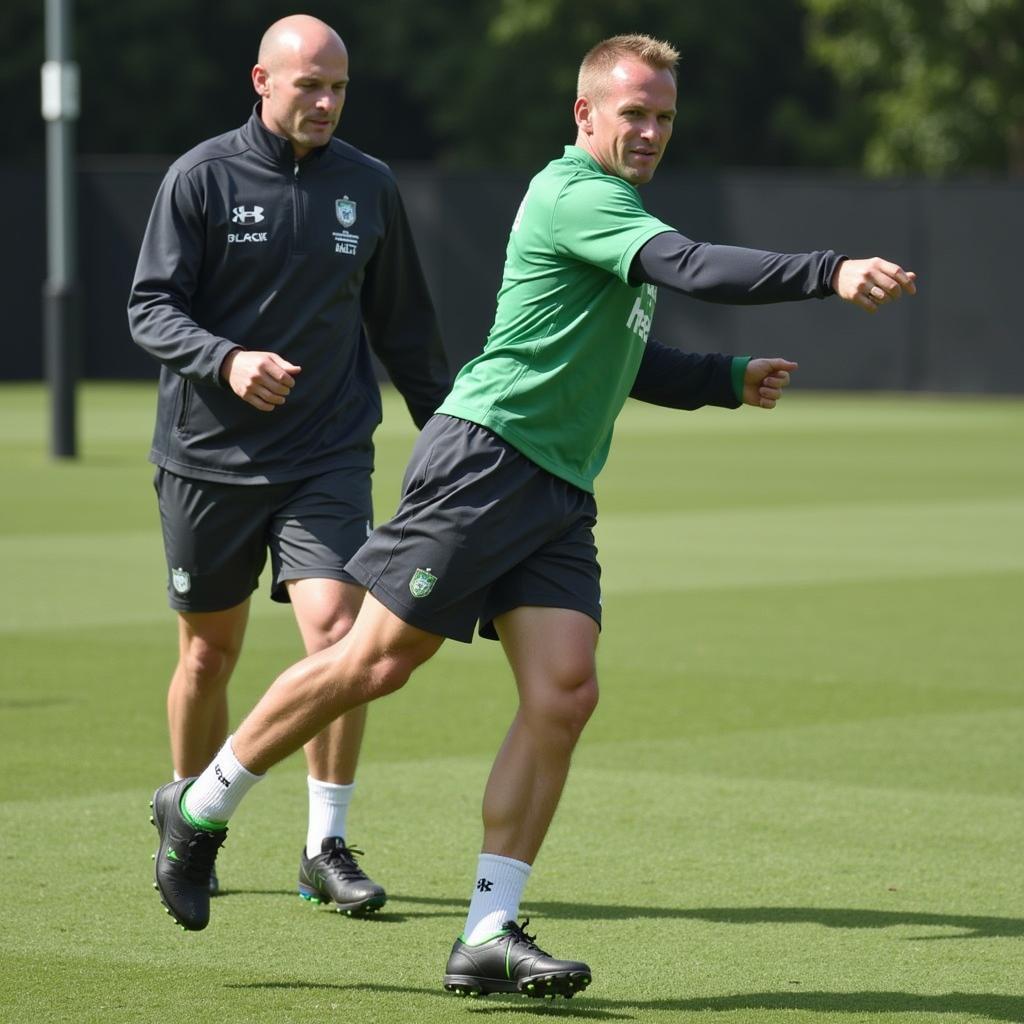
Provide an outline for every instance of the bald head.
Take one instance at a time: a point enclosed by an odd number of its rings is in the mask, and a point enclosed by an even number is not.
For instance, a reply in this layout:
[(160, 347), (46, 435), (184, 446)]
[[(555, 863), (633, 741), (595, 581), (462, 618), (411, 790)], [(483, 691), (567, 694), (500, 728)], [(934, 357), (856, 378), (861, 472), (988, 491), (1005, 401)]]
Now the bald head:
[(258, 63), (272, 72), (282, 63), (303, 56), (309, 56), (331, 51), (345, 53), (345, 46), (337, 32), (321, 20), (308, 15), (298, 14), (280, 19), (268, 28), (261, 39), (258, 56)]
[(260, 111), (263, 122), (272, 132), (291, 141), (297, 159), (301, 159), (312, 150), (328, 143), (338, 122), (344, 104), (349, 75), (348, 53), (339, 35), (321, 20), (307, 15), (291, 15), (276, 22), (267, 29), (261, 41), (257, 63), (252, 70), (253, 87), (262, 100)]

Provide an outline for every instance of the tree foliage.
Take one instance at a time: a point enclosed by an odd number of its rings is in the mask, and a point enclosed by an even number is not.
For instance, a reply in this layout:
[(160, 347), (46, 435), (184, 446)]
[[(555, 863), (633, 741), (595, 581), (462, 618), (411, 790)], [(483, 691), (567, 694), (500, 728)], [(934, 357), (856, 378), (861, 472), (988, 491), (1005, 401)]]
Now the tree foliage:
[[(335, 24), (350, 46), (353, 79), (341, 134), (386, 159), (425, 158), (460, 167), (528, 167), (547, 159), (575, 136), (571, 115), (577, 65), (583, 53), (600, 38), (619, 32), (644, 31), (672, 41), (682, 52), (679, 129), (668, 160), (689, 165), (793, 164), (802, 158), (777, 111), (785, 106), (813, 110), (825, 76), (802, 61), (801, 0), (756, 4), (742, 0), (592, 0), (586, 7), (564, 0), (393, 0), (342, 8), (320, 0), (306, 0), (300, 8)], [(253, 101), (248, 75), (261, 33), (270, 22), (296, 8), (279, 0), (146, 0), (76, 0), (75, 9), (75, 57), (82, 69), (82, 113), (77, 132), (83, 153), (175, 153), (240, 121)], [(38, 66), (42, 59), (42, 0), (6, 0), (0, 8), (0, 38), (19, 40), (15, 60), (0, 61), (0, 85), (29, 101), (13, 109), (13, 130), (2, 143), (11, 152), (39, 154), (43, 137), (38, 108)]]
[[(571, 113), (578, 62), (588, 47), (611, 33), (643, 31), (669, 41), (681, 51), (678, 127), (665, 163), (689, 167), (758, 165), (860, 167), (872, 173), (1024, 169), (1023, 0), (685, 0), (447, 0), (392, 0), (343, 6), (321, 0), (304, 0), (299, 8), (335, 24), (350, 47), (353, 79), (340, 134), (384, 160), (430, 159), (455, 167), (529, 169), (550, 158), (575, 137)], [(173, 155), (244, 120), (254, 99), (248, 76), (262, 32), (274, 20), (297, 9), (283, 0), (75, 0), (73, 45), (82, 73), (82, 112), (76, 135), (81, 153)], [(43, 59), (43, 0), (6, 0), (0, 7), (0, 89), (24, 101), (8, 105), (3, 153), (38, 160), (44, 147), (39, 110), (39, 66)]]
[[(263, 30), (272, 22), (297, 8), (336, 24), (352, 45), (346, 25), (339, 24), (339, 5), (321, 0), (304, 0), (300, 6), (278, 0), (163, 0), (73, 0), (73, 56), (81, 68), (81, 114), (76, 130), (79, 151), (85, 154), (145, 154), (176, 155), (205, 138), (224, 132), (244, 120), (256, 99), (249, 78)], [(25, 101), (8, 109), (8, 130), (0, 141), (6, 155), (38, 159), (43, 149), (44, 131), (39, 108), (39, 67), (44, 58), (43, 0), (5, 0), (0, 6), (0, 39), (4, 40), (4, 59), (0, 61), (0, 89)], [(400, 82), (377, 75), (365, 64), (357, 38), (353, 48), (354, 101), (345, 113), (344, 128), (374, 152), (374, 144), (390, 139), (389, 157), (431, 156), (432, 140), (417, 105)]]
[(857, 125), (847, 138), (863, 135), (860, 147), (863, 169), (872, 174), (917, 173), (936, 175), (965, 171), (1000, 170), (1024, 174), (1024, 0), (804, 0), (810, 12), (809, 52), (831, 71), (841, 88), (840, 106), (847, 125)]
[(548, 158), (576, 135), (571, 113), (579, 60), (594, 43), (615, 33), (642, 31), (673, 43), (681, 51), (679, 115), (669, 160), (688, 165), (792, 164), (801, 158), (777, 123), (776, 110), (784, 98), (795, 105), (815, 104), (824, 75), (808, 69), (802, 58), (802, 8), (793, 0), (754, 5), (747, 0), (687, 0), (686, 4), (661, 0), (592, 0), (584, 6), (572, 0), (507, 0), (469, 5), (392, 0), (394, 15), (367, 42), (376, 65), (409, 78), (411, 90), (423, 104), (436, 128), (441, 158), (464, 166), (531, 165)]

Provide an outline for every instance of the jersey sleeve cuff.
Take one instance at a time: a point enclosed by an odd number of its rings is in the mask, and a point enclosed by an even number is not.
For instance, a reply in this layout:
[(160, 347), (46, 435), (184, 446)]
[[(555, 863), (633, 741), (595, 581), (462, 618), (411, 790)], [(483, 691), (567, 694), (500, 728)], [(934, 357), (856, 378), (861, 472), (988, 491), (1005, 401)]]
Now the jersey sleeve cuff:
[(747, 356), (737, 356), (732, 358), (731, 374), (731, 378), (734, 395), (738, 403), (742, 406), (745, 375), (747, 367), (750, 361), (751, 357)]

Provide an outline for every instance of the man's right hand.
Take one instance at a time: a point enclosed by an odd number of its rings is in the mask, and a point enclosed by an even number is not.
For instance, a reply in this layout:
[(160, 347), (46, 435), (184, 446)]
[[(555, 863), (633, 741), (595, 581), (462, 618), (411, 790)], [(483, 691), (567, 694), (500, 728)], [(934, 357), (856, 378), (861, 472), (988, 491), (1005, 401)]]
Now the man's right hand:
[(268, 412), (284, 403), (295, 383), (294, 377), (301, 371), (301, 367), (292, 364), (275, 353), (235, 349), (226, 356), (221, 366), (220, 373), (231, 389), (246, 402), (262, 412)]
[(876, 257), (868, 259), (844, 259), (834, 272), (832, 283), (833, 291), (842, 298), (869, 312), (876, 312), (879, 307), (898, 298), (903, 294), (916, 295), (916, 274), (881, 258)]

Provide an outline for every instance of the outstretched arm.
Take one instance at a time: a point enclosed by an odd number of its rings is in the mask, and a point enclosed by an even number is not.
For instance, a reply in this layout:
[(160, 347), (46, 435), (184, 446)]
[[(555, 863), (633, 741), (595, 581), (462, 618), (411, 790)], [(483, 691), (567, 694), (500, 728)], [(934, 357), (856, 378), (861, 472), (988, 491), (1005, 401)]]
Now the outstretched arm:
[(915, 294), (914, 274), (891, 262), (878, 258), (851, 260), (830, 250), (798, 254), (788, 254), (694, 241), (673, 230), (653, 236), (633, 258), (630, 270), (630, 283), (663, 286), (703, 301), (733, 304), (762, 304), (820, 298), (835, 294), (871, 311), (905, 293)]

